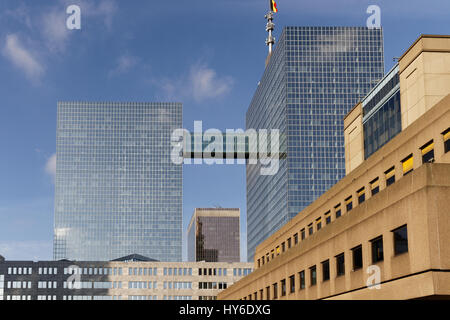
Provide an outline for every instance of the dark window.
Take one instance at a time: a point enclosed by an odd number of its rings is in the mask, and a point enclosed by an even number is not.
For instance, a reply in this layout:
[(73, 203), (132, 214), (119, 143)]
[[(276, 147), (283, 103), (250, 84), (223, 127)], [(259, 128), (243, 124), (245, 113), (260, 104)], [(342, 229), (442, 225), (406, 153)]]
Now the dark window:
[(332, 223), (331, 222), (331, 218), (330, 211), (329, 211), (325, 214), (325, 218), (326, 224)]
[(305, 289), (305, 272), (304, 270), (300, 272), (299, 273), (299, 278), (300, 286), (300, 290)]
[(365, 200), (365, 189), (364, 187), (362, 188), (357, 191), (358, 197), (358, 203), (360, 204), (364, 202)]
[(291, 248), (291, 239), (290, 237), (287, 241), (288, 247), (288, 249)]
[(340, 205), (339, 205), (335, 207), (335, 214), (336, 218), (339, 218), (341, 216), (341, 212)]
[(284, 279), (282, 280), (281, 281), (281, 296), (286, 296), (286, 280)]
[(353, 269), (354, 271), (359, 269), (362, 268), (363, 264), (362, 253), (362, 246), (360, 245), (352, 249), (353, 267)]
[(373, 196), (379, 192), (379, 178), (378, 178), (374, 179), (374, 180), (370, 182), (371, 188), (371, 192), (372, 196)]
[(336, 258), (336, 268), (337, 276), (341, 276), (345, 274), (345, 260), (344, 253), (337, 255)]
[(278, 297), (278, 285), (279, 284), (275, 283), (273, 285), (273, 299), (277, 299)]
[(285, 252), (285, 248), (286, 250), (285, 246), (285, 242), (283, 242), (282, 245), (282, 252)]
[(434, 143), (432, 139), (431, 141), (426, 144), (422, 147), (421, 146), (422, 159), (422, 163), (426, 163), (433, 162), (434, 160)]
[(316, 266), (314, 266), (310, 268), (310, 280), (311, 286), (312, 286), (316, 285), (317, 281), (317, 279)]
[(298, 244), (298, 236), (297, 232), (294, 236), (294, 243), (295, 245)]
[(291, 275), (289, 278), (290, 292), (290, 293), (294, 293), (295, 291), (295, 275)]
[(393, 232), (394, 240), (394, 251), (395, 255), (397, 255), (403, 253), (408, 252), (408, 245), (407, 226), (405, 225), (392, 231)]
[(372, 256), (372, 263), (383, 261), (384, 258), (383, 253), (383, 240), (382, 236), (381, 236), (371, 240)]
[(442, 133), (444, 141), (444, 152), (446, 153), (450, 151), (450, 128), (449, 128)]
[(395, 183), (395, 167), (392, 167), (392, 168), (385, 172), (386, 182), (386, 186), (390, 186), (391, 184)]
[(325, 281), (326, 281), (330, 279), (330, 275), (329, 260), (325, 260), (327, 261), (322, 262), (322, 280)]
[(310, 224), (308, 226), (308, 234), (311, 235), (313, 234), (313, 226), (314, 225)]
[(268, 287), (270, 286), (266, 287), (266, 300), (270, 300), (270, 287)]
[(345, 200), (346, 204), (346, 208), (347, 212), (352, 210), (352, 198), (351, 196)]
[(317, 231), (321, 229), (322, 225), (321, 218), (318, 218), (316, 221), (316, 229)]
[(263, 300), (264, 299), (263, 294), (263, 289), (260, 289), (259, 293), (260, 291), (260, 300)]

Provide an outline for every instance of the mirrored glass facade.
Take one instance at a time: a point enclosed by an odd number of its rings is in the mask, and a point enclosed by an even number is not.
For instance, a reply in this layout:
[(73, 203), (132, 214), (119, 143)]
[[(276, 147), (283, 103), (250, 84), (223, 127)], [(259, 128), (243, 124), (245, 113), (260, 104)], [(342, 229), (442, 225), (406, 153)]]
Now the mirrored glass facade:
[(326, 191), (345, 175), (343, 122), (343, 118), (357, 102), (361, 100), (384, 75), (383, 29), (371, 29), (364, 27), (285, 27), (260, 82), (247, 112), (246, 127), (257, 129), (279, 129), (281, 149), (287, 151), (287, 159), (281, 159), (278, 173), (273, 176), (260, 176), (260, 164), (247, 166), (247, 250), (248, 259), (253, 259), (255, 248), (259, 244)]
[(55, 186), (54, 260), (64, 259), (92, 261), (107, 261), (131, 254), (138, 254), (162, 261), (182, 261), (182, 166), (172, 164), (170, 156), (171, 150), (170, 138), (173, 130), (182, 127), (182, 105), (178, 103), (121, 103), (59, 102), (58, 107), (57, 132), (57, 164)]
[(363, 101), (363, 119), (364, 141), (364, 154), (366, 160), (369, 157), (399, 133), (401, 132), (400, 88), (399, 69), (397, 64)]
[(225, 262), (240, 262), (240, 209), (214, 208), (197, 208), (194, 213), (187, 231), (188, 247), (188, 261)]

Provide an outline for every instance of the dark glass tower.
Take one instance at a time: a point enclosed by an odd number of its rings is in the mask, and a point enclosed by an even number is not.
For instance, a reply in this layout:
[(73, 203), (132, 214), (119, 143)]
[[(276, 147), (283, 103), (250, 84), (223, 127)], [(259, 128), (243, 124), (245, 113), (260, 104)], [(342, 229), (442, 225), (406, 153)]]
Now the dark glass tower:
[(286, 159), (281, 159), (278, 174), (271, 176), (260, 176), (260, 164), (247, 166), (247, 237), (248, 259), (253, 259), (255, 248), (259, 244), (326, 191), (345, 175), (343, 122), (343, 118), (358, 101), (363, 98), (376, 83), (383, 77), (384, 69), (383, 35), (381, 29), (371, 29), (364, 27), (285, 27), (266, 68), (246, 114), (246, 127), (256, 129), (280, 129), (280, 148), (288, 153)]
[(188, 243), (188, 261), (225, 262), (240, 262), (240, 209), (216, 208), (196, 208), (189, 225), (187, 233)]
[(54, 260), (62, 259), (107, 261), (132, 254), (138, 254), (162, 261), (182, 261), (182, 166), (173, 164), (170, 157), (171, 149), (170, 139), (172, 131), (182, 127), (182, 105), (177, 103), (119, 103), (59, 102), (58, 107), (57, 132), (57, 164), (55, 190)]

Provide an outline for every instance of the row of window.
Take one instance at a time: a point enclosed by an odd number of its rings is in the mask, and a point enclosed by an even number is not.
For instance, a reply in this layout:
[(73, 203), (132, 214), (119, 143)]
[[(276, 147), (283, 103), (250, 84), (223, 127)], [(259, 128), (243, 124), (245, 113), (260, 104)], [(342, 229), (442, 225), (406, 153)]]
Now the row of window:
[(117, 268), (103, 268), (91, 267), (87, 268), (87, 267), (82, 268), (80, 267), (67, 267), (69, 268), (64, 268), (64, 275), (69, 274), (90, 275), (122, 275), (122, 269), (121, 267)]
[[(266, 300), (274, 299), (278, 299), (278, 295), (286, 296), (287, 292), (291, 294), (296, 292), (296, 277), (294, 274), (285, 279), (283, 279), (279, 282), (273, 283), (271, 287), (266, 287)], [(393, 236), (394, 252), (395, 256), (408, 252), (408, 243), (407, 224), (391, 231)], [(370, 240), (371, 256), (371, 263), (374, 264), (384, 261), (383, 237), (379, 236)], [(363, 250), (361, 244), (351, 249), (352, 265), (352, 271), (356, 271), (363, 268)], [(344, 276), (346, 273), (345, 253), (343, 252), (334, 257), (335, 264), (336, 277)], [(330, 258), (321, 262), (322, 282), (330, 281)], [(317, 266), (314, 265), (309, 268), (309, 287), (316, 286), (318, 280), (317, 271)], [(298, 278), (299, 290), (306, 289), (306, 271), (303, 270), (298, 273)], [(264, 289), (260, 289), (259, 294), (259, 298), (257, 291), (242, 299), (244, 300), (263, 300)]]
[[(283, 252), (292, 247), (292, 245), (297, 245), (299, 241), (299, 234), (295, 233), (292, 238), (289, 238), (279, 246), (269, 252), (256, 261), (259, 267)], [(303, 241), (307, 236), (313, 235), (314, 231), (318, 231), (325, 225), (331, 224), (331, 215), (332, 211), (328, 210), (324, 215), (317, 218), (306, 226), (308, 227), (300, 229), (300, 237)], [(432, 139), (420, 148), (422, 156), (422, 164), (432, 162), (434, 162), (434, 141)], [(413, 171), (414, 158), (412, 153), (401, 161), (403, 177)], [(395, 183), (395, 166), (393, 166), (384, 172), (384, 176), (386, 181), (386, 188), (394, 183)], [(369, 182), (371, 196), (376, 195), (380, 190), (380, 181), (379, 176)], [(442, 133), (444, 145), (444, 153), (450, 152), (450, 127)], [(366, 199), (366, 187), (362, 187), (357, 190), (357, 204), (363, 203)], [(352, 211), (354, 202), (352, 194), (344, 200), (344, 206), (347, 212)], [(341, 202), (332, 208), (336, 219), (342, 215)]]
[(192, 282), (164, 282), (163, 284), (163, 288), (166, 289), (192, 289)]
[(218, 275), (219, 276), (226, 276), (227, 274), (227, 269), (225, 268), (199, 268), (198, 270), (198, 274), (201, 275), (205, 275), (214, 276)]
[(8, 267), (8, 274), (12, 274), (14, 275), (18, 274), (20, 275), (22, 274), (27, 275), (31, 275), (32, 273), (32, 268), (24, 267)]
[(224, 282), (199, 282), (199, 289), (226, 289), (228, 286), (228, 284)]
[[(32, 282), (30, 281), (8, 281), (7, 284), (7, 288), (10, 289), (10, 288), (17, 289), (31, 289), (32, 287)], [(3, 284), (1, 282), (0, 287), (1, 289), (3, 285)]]
[[(164, 268), (164, 275), (167, 276), (175, 275), (173, 276), (181, 275), (187, 276), (185, 275), (192, 275), (192, 268)], [(155, 273), (154, 273), (155, 275), (157, 274)]]

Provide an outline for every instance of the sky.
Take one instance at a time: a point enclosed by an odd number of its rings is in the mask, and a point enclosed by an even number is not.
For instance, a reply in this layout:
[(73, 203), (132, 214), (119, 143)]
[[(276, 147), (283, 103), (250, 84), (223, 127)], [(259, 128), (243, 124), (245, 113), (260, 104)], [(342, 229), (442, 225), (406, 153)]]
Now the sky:
[[(203, 121), (203, 129), (245, 129), (245, 114), (263, 72), (267, 49), (264, 42), (266, 37), (264, 16), (268, 9), (268, 0), (168, 0), (162, 1), (130, 0), (1, 0), (0, 5), (0, 254), (11, 260), (51, 260), (53, 243), (54, 186), (56, 139), (56, 110), (58, 101), (178, 101), (183, 103), (183, 127), (192, 130), (195, 119)], [(283, 26), (365, 26), (369, 15), (366, 11), (369, 5), (378, 5), (381, 10), (381, 24), (384, 30), (385, 62), (386, 72), (394, 65), (393, 58), (398, 57), (422, 34), (450, 34), (450, 2), (446, 0), (341, 0), (317, 0), (313, 1), (277, 0), (278, 11), (275, 15), (275, 38), (279, 37)], [(246, 261), (246, 204), (245, 165), (184, 165), (183, 200), (183, 228), (184, 234), (195, 207), (235, 207), (241, 209), (241, 260)], [(74, 4), (81, 8), (81, 29), (70, 30), (66, 28), (67, 7)], [(186, 247), (184, 242), (182, 259), (186, 259)]]

